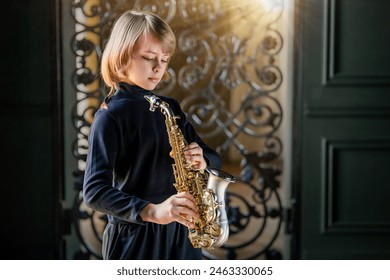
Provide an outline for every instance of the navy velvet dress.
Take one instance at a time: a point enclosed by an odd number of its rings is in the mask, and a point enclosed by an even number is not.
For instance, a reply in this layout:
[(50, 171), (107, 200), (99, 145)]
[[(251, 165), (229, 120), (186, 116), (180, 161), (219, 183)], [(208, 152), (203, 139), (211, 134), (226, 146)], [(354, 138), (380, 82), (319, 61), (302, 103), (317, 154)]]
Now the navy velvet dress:
[[(172, 168), (173, 160), (169, 155), (171, 148), (169, 144), (165, 123), (165, 116), (159, 111), (151, 112), (149, 102), (143, 97), (153, 93), (138, 87), (122, 83), (119, 90), (110, 98), (106, 102), (107, 108), (100, 108), (95, 115), (89, 137), (89, 148), (87, 157), (83, 191), (84, 200), (89, 207), (108, 215), (108, 223), (103, 234), (103, 259), (153, 259), (157, 260), (170, 259), (202, 259), (201, 249), (194, 249), (188, 238), (188, 228), (176, 222), (166, 225), (162, 225), (143, 221), (138, 213), (149, 203), (159, 204), (176, 193)], [(220, 168), (221, 162), (219, 155), (205, 144), (196, 133), (192, 125), (188, 122), (177, 101), (169, 97), (159, 96), (163, 101), (167, 102), (174, 113), (181, 117), (177, 121), (188, 143), (197, 142), (202, 147), (207, 164), (212, 167)]]

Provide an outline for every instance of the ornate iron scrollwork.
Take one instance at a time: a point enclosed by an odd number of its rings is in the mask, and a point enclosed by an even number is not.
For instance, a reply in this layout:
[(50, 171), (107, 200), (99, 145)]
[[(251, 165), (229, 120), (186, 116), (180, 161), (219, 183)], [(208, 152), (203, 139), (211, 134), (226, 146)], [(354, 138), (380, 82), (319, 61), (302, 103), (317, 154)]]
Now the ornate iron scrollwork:
[(93, 116), (105, 95), (97, 74), (101, 51), (116, 16), (125, 10), (133, 8), (155, 12), (170, 23), (178, 37), (178, 52), (171, 62), (169, 71), (170, 79), (160, 84), (156, 90), (160, 94), (171, 95), (180, 101), (184, 111), (203, 139), (213, 145), (225, 160), (232, 158), (236, 163), (230, 172), (238, 177), (238, 183), (227, 191), (227, 202), (231, 236), (224, 247), (204, 253), (205, 258), (244, 259), (267, 258), (277, 259), (282, 257), (280, 250), (274, 247), (283, 223), (283, 207), (279, 192), (280, 184), (282, 143), (277, 133), (282, 121), (283, 111), (276, 94), (283, 80), (282, 73), (276, 62), (283, 45), (282, 35), (273, 26), (279, 21), (283, 11), (283, 0), (267, 1), (273, 5), (267, 11), (262, 8), (261, 1), (248, 0), (244, 1), (191, 0), (149, 1), (111, 1), (73, 0), (72, 5), (72, 15), (76, 22), (72, 45), (77, 64), (72, 81), (76, 94), (76, 102), (71, 116), (78, 135), (74, 142), (74, 155), (79, 161), (79, 168), (75, 173), (77, 194), (74, 204), (74, 220), (82, 250), (78, 257), (100, 258), (100, 247), (102, 229), (106, 221), (103, 215), (85, 207), (80, 192), (82, 187), (83, 171), (88, 147), (87, 139)]

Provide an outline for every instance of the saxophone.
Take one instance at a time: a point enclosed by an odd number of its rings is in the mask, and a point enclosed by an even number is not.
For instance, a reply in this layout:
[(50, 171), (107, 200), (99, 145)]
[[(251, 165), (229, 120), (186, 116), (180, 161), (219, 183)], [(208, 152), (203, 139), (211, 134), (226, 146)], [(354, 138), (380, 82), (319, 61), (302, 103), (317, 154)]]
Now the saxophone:
[(204, 171), (199, 171), (195, 170), (186, 162), (183, 149), (187, 144), (181, 131), (176, 122), (179, 117), (174, 115), (168, 103), (162, 101), (159, 97), (153, 95), (144, 97), (150, 104), (150, 111), (154, 112), (158, 107), (165, 116), (165, 122), (169, 140), (172, 149), (170, 156), (174, 159), (173, 172), (175, 179), (174, 188), (179, 192), (189, 192), (195, 199), (195, 203), (200, 217), (194, 220), (195, 228), (188, 228), (188, 237), (194, 248), (212, 249), (223, 246), (227, 241), (229, 234), (229, 226), (226, 212), (224, 199), (226, 189), (229, 183), (237, 181), (233, 176), (221, 170), (213, 168), (208, 168)]

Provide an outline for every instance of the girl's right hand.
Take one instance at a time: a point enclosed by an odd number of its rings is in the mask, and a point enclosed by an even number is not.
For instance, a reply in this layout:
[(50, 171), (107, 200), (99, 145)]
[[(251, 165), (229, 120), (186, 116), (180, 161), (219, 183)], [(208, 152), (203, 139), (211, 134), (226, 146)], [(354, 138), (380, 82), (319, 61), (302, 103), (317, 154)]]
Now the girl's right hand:
[(195, 200), (193, 196), (186, 192), (184, 192), (173, 195), (163, 202), (159, 204), (155, 204), (149, 203), (140, 213), (142, 220), (148, 222), (153, 222), (159, 224), (168, 224), (175, 221), (180, 223), (189, 228), (194, 228), (194, 219), (199, 217), (195, 204)]

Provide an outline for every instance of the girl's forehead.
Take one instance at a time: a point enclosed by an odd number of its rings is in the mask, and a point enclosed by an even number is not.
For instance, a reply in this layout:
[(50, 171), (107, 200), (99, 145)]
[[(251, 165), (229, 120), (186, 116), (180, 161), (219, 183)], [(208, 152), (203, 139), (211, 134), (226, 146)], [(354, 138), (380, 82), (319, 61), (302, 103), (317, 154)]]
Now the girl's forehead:
[(169, 55), (169, 50), (165, 49), (164, 44), (152, 35), (150, 34), (143, 34), (139, 39), (136, 44), (135, 49), (137, 51), (148, 52), (160, 54)]

